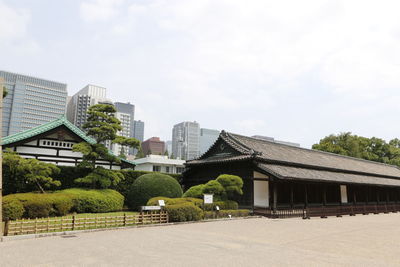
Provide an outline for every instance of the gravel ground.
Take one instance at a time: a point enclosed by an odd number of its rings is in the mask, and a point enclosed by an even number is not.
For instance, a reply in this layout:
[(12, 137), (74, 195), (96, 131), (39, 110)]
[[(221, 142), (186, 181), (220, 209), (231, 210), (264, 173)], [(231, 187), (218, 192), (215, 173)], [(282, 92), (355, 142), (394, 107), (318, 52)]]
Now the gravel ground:
[(115, 230), (77, 234), (68, 238), (59, 236), (10, 241), (0, 243), (0, 266), (191, 266), (340, 266), (400, 266), (400, 214), (359, 215), (352, 217), (346, 216), (341, 218), (331, 217), (327, 219), (314, 218), (310, 220), (294, 219), (270, 219), (260, 218), (225, 221)]

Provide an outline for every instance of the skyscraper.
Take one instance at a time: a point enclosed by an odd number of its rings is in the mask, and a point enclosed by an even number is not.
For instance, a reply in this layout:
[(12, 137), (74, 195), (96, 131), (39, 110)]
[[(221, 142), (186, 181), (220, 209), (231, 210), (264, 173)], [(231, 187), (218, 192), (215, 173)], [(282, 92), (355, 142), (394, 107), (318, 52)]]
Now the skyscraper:
[(143, 142), (144, 138), (144, 122), (139, 120), (135, 120), (134, 123), (134, 136), (132, 136), (141, 142)]
[[(134, 137), (134, 114), (135, 106), (129, 103), (130, 102), (127, 103), (115, 102), (114, 105), (117, 111), (116, 113), (116, 117), (121, 121), (122, 131), (119, 131), (118, 134), (119, 135), (126, 137)], [(133, 149), (130, 149), (127, 147), (122, 146), (118, 144), (113, 144), (112, 147), (113, 154), (120, 155), (122, 152), (124, 155), (133, 154)]]
[(200, 147), (200, 155), (201, 155), (208, 151), (208, 149), (212, 146), (219, 136), (220, 132), (220, 131), (212, 129), (201, 128), (200, 131), (200, 141), (199, 139)]
[(89, 107), (93, 105), (102, 103), (113, 104), (112, 101), (106, 98), (106, 88), (94, 85), (89, 84), (83, 88), (74, 95), (70, 99), (67, 106), (67, 117), (69, 121), (70, 121), (78, 127), (82, 129), (83, 125), (86, 123), (87, 117), (87, 111)]
[(183, 159), (188, 160), (196, 158), (200, 155), (199, 149), (200, 129), (198, 122), (183, 122), (178, 124), (174, 125), (172, 133), (172, 153), (175, 157)]
[(67, 95), (67, 86), (66, 84), (38, 78), (9, 72), (4, 71), (0, 71), (0, 77), (4, 78), (5, 86), (8, 91), (8, 96), (4, 99), (3, 116), (2, 136), (6, 136), (20, 132), (43, 124), (56, 119), (65, 114)]

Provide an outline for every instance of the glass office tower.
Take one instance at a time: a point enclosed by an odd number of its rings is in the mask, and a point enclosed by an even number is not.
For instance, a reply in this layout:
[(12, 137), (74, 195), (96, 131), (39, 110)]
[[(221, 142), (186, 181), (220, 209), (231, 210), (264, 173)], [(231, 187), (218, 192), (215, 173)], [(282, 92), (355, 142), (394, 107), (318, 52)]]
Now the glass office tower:
[(67, 85), (62, 83), (42, 79), (33, 77), (4, 71), (0, 71), (0, 77), (4, 78), (5, 86), (8, 90), (8, 94), (3, 103), (3, 119), (2, 136), (6, 136), (20, 132), (43, 124), (56, 119), (65, 114), (66, 110), (67, 90)]

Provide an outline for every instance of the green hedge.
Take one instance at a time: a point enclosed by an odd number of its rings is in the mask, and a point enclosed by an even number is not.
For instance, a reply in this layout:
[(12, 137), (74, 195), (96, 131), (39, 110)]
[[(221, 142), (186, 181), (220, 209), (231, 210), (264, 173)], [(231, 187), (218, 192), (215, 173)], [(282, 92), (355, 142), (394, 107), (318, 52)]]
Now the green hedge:
[(83, 189), (73, 188), (75, 189), (68, 189), (61, 191), (66, 194), (71, 195), (74, 205), (72, 211), (75, 211), (79, 213), (101, 213), (105, 212), (118, 211), (123, 209), (124, 199), (123, 195), (116, 191), (111, 189), (103, 189), (99, 190)]
[(237, 210), (238, 208), (238, 203), (235, 201), (230, 200), (226, 200), (224, 201), (219, 201), (215, 202), (212, 204), (208, 204), (204, 205), (204, 210), (211, 211), (216, 209), (216, 206), (218, 206), (220, 210)]
[(124, 201), (124, 198), (121, 194), (114, 190), (109, 189), (101, 190), (77, 189), (68, 189), (66, 190), (56, 191), (52, 193), (41, 194), (37, 193), (23, 193), (7, 195), (3, 199), (3, 211), (8, 215), (3, 217), (6, 219), (20, 219), (21, 217), (28, 218), (36, 218), (52, 216), (62, 216), (74, 211), (79, 213), (88, 212), (109, 212), (122, 210)]
[[(58, 166), (60, 169), (60, 173), (55, 175), (52, 178), (61, 182), (61, 186), (56, 189), (66, 189), (73, 188), (79, 186), (74, 181), (75, 179), (84, 177), (88, 175), (92, 170), (85, 168), (80, 168), (72, 166)], [(26, 186), (16, 185), (22, 181), (13, 181), (10, 177), (9, 172), (7, 166), (3, 165), (3, 195), (18, 193), (31, 192), (35, 190), (35, 187), (30, 185)], [(145, 174), (152, 173), (152, 172), (143, 171), (127, 170), (113, 170), (117, 172), (121, 172), (124, 176), (126, 178), (117, 185), (111, 188), (116, 190), (126, 197), (129, 188), (138, 177)], [(177, 180), (181, 185), (182, 181), (182, 174), (167, 174)], [(17, 192), (17, 188), (21, 188), (23, 187), (26, 189), (23, 191)]]
[(227, 218), (228, 218), (230, 214), (233, 217), (245, 217), (250, 215), (250, 210), (244, 209), (240, 209), (242, 210), (223, 210), (216, 212), (218, 211), (205, 211), (204, 214), (204, 219)]
[(136, 179), (129, 189), (127, 197), (127, 202), (128, 206), (132, 209), (136, 209), (146, 204), (150, 198), (159, 196), (168, 197), (172, 198), (181, 197), (183, 193), (180, 184), (173, 178), (171, 176), (155, 172), (143, 175)]
[(203, 204), (203, 200), (195, 198), (177, 198), (159, 197), (156, 197), (149, 199), (146, 205), (151, 206), (157, 206), (158, 204), (158, 200), (164, 200), (166, 205), (172, 205), (184, 203), (192, 203), (196, 206), (200, 208), (201, 208)]
[(193, 204), (194, 203), (182, 203), (171, 205), (166, 206), (165, 209), (168, 213), (169, 219), (169, 221), (174, 222), (195, 221), (201, 220), (203, 217), (203, 210)]
[(2, 204), (3, 218), (4, 221), (9, 220), (14, 220), (22, 218), (22, 217), (24, 213), (24, 208), (21, 202), (16, 199), (5, 199)]

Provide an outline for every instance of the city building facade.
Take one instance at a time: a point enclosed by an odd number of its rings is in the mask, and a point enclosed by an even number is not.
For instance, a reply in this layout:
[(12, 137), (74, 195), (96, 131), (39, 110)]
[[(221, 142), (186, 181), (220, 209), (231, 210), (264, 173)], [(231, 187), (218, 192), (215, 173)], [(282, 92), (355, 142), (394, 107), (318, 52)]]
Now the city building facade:
[(145, 156), (146, 155), (151, 155), (149, 154), (156, 155), (163, 155), (165, 151), (165, 142), (160, 140), (160, 138), (158, 137), (152, 137), (143, 142), (142, 143), (142, 150)]
[(150, 171), (168, 173), (174, 174), (181, 173), (184, 171), (184, 166), (185, 160), (173, 159), (168, 158), (168, 156), (156, 155), (147, 155), (146, 157), (138, 159), (133, 161), (135, 165), (135, 170), (146, 171)]
[(38, 78), (9, 72), (4, 71), (0, 71), (0, 75), (4, 80), (4, 85), (8, 91), (8, 95), (3, 101), (3, 115), (2, 136), (12, 135), (35, 127), (44, 124), (57, 118), (65, 114), (67, 97), (67, 86), (66, 84)]
[(145, 125), (143, 121), (139, 120), (135, 120), (134, 123), (134, 136), (132, 136), (141, 142), (143, 142), (144, 138), (144, 129)]
[(67, 116), (68, 120), (81, 129), (83, 129), (83, 125), (87, 122), (87, 112), (90, 106), (97, 104), (113, 104), (112, 101), (106, 98), (106, 88), (94, 85), (89, 84), (83, 88), (71, 97), (67, 105)]
[(200, 155), (201, 155), (208, 151), (208, 150), (214, 143), (218, 138), (220, 133), (220, 131), (212, 129), (201, 128), (200, 130), (199, 145)]
[[(134, 137), (134, 116), (135, 106), (129, 103), (130, 102), (127, 103), (115, 102), (114, 105), (117, 111), (116, 114), (116, 118), (118, 118), (121, 122), (122, 130), (117, 133), (118, 135), (130, 138)], [(125, 155), (125, 156), (134, 154), (133, 153), (133, 149), (125, 146), (122, 146), (118, 144), (113, 144), (112, 146), (112, 150), (115, 155)]]
[(184, 122), (174, 125), (172, 133), (172, 153), (174, 157), (187, 160), (193, 159), (199, 157), (200, 153), (199, 149), (200, 133), (200, 128), (199, 123), (195, 122)]

